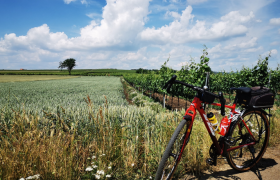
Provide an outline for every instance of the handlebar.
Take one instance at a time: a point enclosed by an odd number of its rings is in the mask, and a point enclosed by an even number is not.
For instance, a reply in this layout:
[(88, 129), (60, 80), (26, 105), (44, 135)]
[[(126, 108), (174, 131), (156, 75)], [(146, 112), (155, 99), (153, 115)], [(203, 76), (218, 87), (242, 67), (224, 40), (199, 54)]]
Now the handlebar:
[(210, 94), (208, 95), (214, 96), (214, 97), (219, 99), (221, 104), (221, 115), (224, 116), (225, 114), (225, 100), (223, 96), (223, 93), (221, 92), (220, 91), (218, 95), (217, 95), (211, 92), (205, 90), (199, 87), (194, 86), (180, 81), (176, 80), (177, 76), (175, 75), (173, 75), (171, 79), (164, 85), (163, 89), (166, 89), (168, 93), (170, 93), (170, 89), (171, 87), (174, 83), (176, 84), (180, 84), (195, 90), (201, 93)]
[(170, 89), (172, 85), (173, 85), (175, 80), (176, 80), (177, 76), (175, 75), (173, 75), (171, 79), (164, 85), (163, 89), (167, 89), (167, 92), (170, 93)]

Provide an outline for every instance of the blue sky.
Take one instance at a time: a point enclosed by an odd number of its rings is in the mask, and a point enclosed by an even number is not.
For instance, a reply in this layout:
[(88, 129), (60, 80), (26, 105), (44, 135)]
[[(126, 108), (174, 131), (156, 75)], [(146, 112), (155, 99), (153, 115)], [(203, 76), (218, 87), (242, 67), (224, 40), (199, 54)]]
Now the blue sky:
[(180, 69), (182, 65), (187, 65), (191, 58), (198, 62), (203, 49), (203, 44), (207, 46), (210, 59), (210, 67), (215, 71), (231, 71), (240, 70), (242, 66), (251, 67), (257, 64), (260, 54), (263, 58), (270, 53), (269, 65), (273, 70), (280, 62), (280, 0), (274, 0), (148, 0), (27, 0), (1, 0), (0, 5), (0, 69), (56, 69), (61, 61), (70, 58), (75, 58), (79, 69), (117, 68), (122, 69), (134, 69), (139, 68), (158, 69), (170, 55), (169, 66), (175, 69)]

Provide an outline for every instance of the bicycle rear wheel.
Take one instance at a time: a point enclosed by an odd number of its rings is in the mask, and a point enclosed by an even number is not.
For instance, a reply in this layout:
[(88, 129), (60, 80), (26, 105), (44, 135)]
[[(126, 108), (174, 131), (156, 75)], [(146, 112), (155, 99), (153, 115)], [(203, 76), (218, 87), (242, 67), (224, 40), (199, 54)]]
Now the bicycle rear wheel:
[[(257, 164), (262, 157), (267, 147), (269, 139), (269, 126), (266, 114), (263, 110), (249, 110), (244, 113), (242, 117), (244, 121), (254, 137), (252, 137), (240, 117), (236, 122), (230, 129), (229, 135), (237, 142), (232, 146), (226, 145), (225, 147), (226, 153), (226, 157), (229, 164), (233, 169), (240, 171), (246, 171), (250, 169)], [(226, 151), (231, 148), (246, 144), (253, 143), (251, 142), (256, 142), (256, 144), (240, 148), (230, 151)]]
[(174, 175), (176, 169), (180, 170), (185, 168), (183, 164), (178, 165), (180, 161), (183, 157), (183, 151), (189, 140), (189, 137), (186, 137), (186, 136), (190, 121), (184, 120), (182, 120), (176, 129), (171, 138), (163, 155), (157, 170), (155, 179), (158, 180), (171, 180)]

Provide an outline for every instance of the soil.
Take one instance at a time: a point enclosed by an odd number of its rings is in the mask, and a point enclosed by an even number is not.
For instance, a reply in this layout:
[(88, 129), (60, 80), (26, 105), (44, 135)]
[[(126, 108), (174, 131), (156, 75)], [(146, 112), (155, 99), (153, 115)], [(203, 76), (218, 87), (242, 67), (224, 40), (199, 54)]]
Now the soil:
[[(191, 102), (187, 101), (188, 100), (181, 99), (177, 97), (167, 96), (166, 94), (165, 99), (165, 106), (169, 109), (175, 110), (178, 109), (176, 110), (186, 109), (190, 106)], [(158, 93), (152, 93), (151, 97), (157, 102), (163, 103), (163, 95)], [(149, 96), (148, 92), (145, 92), (145, 95)]]
[(133, 105), (133, 102), (129, 99), (129, 95), (127, 91), (127, 87), (126, 89), (124, 84), (123, 87), (125, 88), (123, 88), (124, 90), (124, 94), (127, 101), (130, 105)]
[[(186, 109), (190, 106), (191, 102), (183, 99), (177, 98), (179, 97), (174, 97), (165, 95), (165, 104), (166, 108), (173, 110), (177, 110)], [(156, 93), (152, 93), (151, 97), (156, 101), (161, 103), (162, 105), (163, 103), (163, 94)], [(226, 103), (227, 104), (229, 104), (231, 102), (230, 99), (226, 98), (225, 97)], [(144, 93), (145, 95), (150, 96), (148, 91)]]
[[(257, 165), (258, 167), (258, 171), (255, 167), (251, 170), (244, 172), (239, 172), (233, 169), (226, 163), (220, 163), (223, 165), (217, 165), (217, 167), (213, 167), (211, 171), (209, 170), (208, 170), (204, 172), (199, 176), (187, 175), (183, 178), (181, 180), (189, 179), (194, 180), (204, 180), (208, 179), (213, 180), (217, 179), (224, 180), (257, 180), (261, 179), (266, 180), (276, 180), (280, 179), (280, 153), (279, 155), (280, 144), (279, 144), (274, 147), (268, 147), (263, 157), (259, 162)], [(220, 159), (220, 161), (224, 161), (227, 159)], [(259, 174), (260, 171), (260, 176)]]

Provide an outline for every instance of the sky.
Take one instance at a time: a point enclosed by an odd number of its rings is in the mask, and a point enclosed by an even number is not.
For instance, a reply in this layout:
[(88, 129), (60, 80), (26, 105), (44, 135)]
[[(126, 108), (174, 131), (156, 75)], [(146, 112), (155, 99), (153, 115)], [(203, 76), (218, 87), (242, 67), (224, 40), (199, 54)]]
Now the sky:
[(193, 59), (198, 63), (205, 44), (208, 49), (209, 65), (213, 71), (234, 71), (239, 70), (243, 67), (254, 67), (260, 58), (264, 58), (270, 54), (269, 67), (274, 70), (280, 63), (280, 0), (140, 0), (4, 0), (0, 0), (0, 69), (57, 69), (60, 61), (70, 58), (76, 59), (77, 69), (99, 69), (103, 68), (134, 69), (142, 68), (149, 69), (159, 69), (169, 57), (168, 67), (179, 70)]

